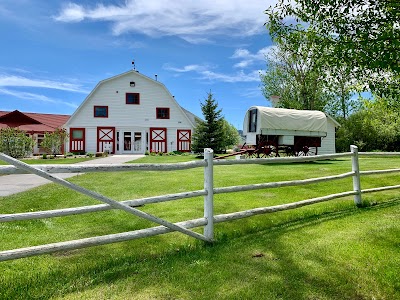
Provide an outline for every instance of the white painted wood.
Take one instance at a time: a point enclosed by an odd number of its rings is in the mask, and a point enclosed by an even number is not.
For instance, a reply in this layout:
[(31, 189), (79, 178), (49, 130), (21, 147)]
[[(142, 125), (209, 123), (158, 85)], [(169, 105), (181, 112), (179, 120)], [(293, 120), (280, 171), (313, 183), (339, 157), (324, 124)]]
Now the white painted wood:
[(321, 155), (310, 156), (294, 157), (284, 157), (262, 158), (256, 158), (241, 160), (215, 160), (213, 165), (225, 165), (248, 164), (267, 164), (284, 163), (303, 162), (307, 162), (332, 159), (346, 157), (351, 157), (353, 153), (347, 152), (349, 153), (340, 153)]
[[(107, 204), (100, 204), (98, 205), (93, 205), (80, 207), (60, 209), (55, 210), (41, 211), (21, 213), (7, 214), (0, 214), (0, 222), (8, 222), (24, 220), (40, 219), (47, 218), (82, 214), (86, 213), (110, 210), (115, 208)], [(121, 201), (123, 204), (134, 207), (142, 206), (148, 204), (165, 202), (196, 197), (208, 195), (205, 190), (199, 190), (197, 191), (185, 192), (173, 194), (151, 197), (144, 198), (132, 200)]]
[(353, 191), (349, 191), (351, 192), (346, 192), (319, 197), (286, 204), (279, 205), (267, 207), (257, 208), (244, 211), (231, 213), (227, 214), (218, 215), (214, 216), (214, 222), (217, 223), (245, 218), (261, 214), (269, 213), (297, 208), (326, 201), (349, 196), (357, 194)]
[[(206, 166), (206, 161), (189, 161), (191, 162), (186, 162), (170, 164), (113, 164), (91, 165), (32, 165), (32, 168), (50, 173), (52, 174), (57, 173), (77, 173), (100, 172), (108, 172), (131, 171), (162, 171), (181, 170), (202, 167)], [(32, 172), (22, 169), (20, 169), (15, 166), (0, 166), (0, 174), (23, 174), (30, 173)]]
[(360, 174), (363, 175), (369, 175), (380, 174), (395, 173), (400, 172), (400, 169), (389, 169), (387, 170), (376, 170), (364, 171), (360, 171)]
[(350, 148), (353, 155), (352, 158), (352, 171), (354, 172), (353, 179), (353, 189), (356, 193), (354, 197), (354, 201), (356, 205), (361, 205), (362, 201), (361, 196), (361, 190), (360, 175), (359, 164), (358, 151), (358, 147), (354, 145), (351, 145)]
[(326, 137), (322, 137), (321, 140), (321, 147), (318, 148), (318, 154), (329, 154), (334, 153), (336, 152), (335, 143), (335, 135), (337, 124), (332, 119), (328, 117), (327, 120), (327, 133)]
[(381, 187), (375, 188), (365, 189), (360, 192), (364, 193), (367, 193), (378, 192), (387, 190), (400, 189), (400, 185), (394, 185), (396, 186), (391, 186)]
[(353, 176), (355, 172), (342, 173), (344, 174), (323, 177), (298, 180), (289, 181), (275, 182), (256, 184), (237, 186), (226, 187), (218, 188), (214, 188), (214, 194), (218, 194), (235, 192), (239, 192), (269, 188), (287, 187), (292, 186), (298, 186), (302, 185), (318, 183), (322, 182), (326, 182), (334, 180), (342, 179)]
[(214, 237), (214, 231), (213, 216), (214, 212), (213, 197), (214, 194), (213, 189), (213, 181), (214, 183), (213, 174), (213, 160), (214, 162), (213, 154), (214, 154), (212, 149), (206, 148), (208, 149), (204, 149), (204, 159), (207, 163), (207, 165), (204, 169), (204, 190), (208, 193), (204, 197), (204, 216), (207, 220), (207, 224), (204, 228), (204, 236), (210, 241), (212, 241)]
[(380, 157), (385, 156), (400, 156), (400, 152), (358, 152), (358, 155), (361, 156), (372, 156), (370, 157), (376, 156)]
[[(28, 257), (52, 253), (59, 251), (64, 251), (77, 249), (125, 241), (168, 233), (173, 231), (173, 229), (162, 226), (159, 226), (135, 231), (107, 235), (69, 241), (36, 246), (17, 249), (2, 251), (0, 253), (0, 261), (4, 261)], [(203, 218), (176, 223), (176, 225), (187, 230), (193, 228), (205, 225), (208, 222)]]
[(171, 229), (188, 235), (197, 239), (205, 241), (210, 241), (202, 235), (195, 232), (191, 231), (159, 218), (147, 213), (145, 213), (139, 210), (121, 203), (99, 194), (76, 185), (63, 179), (34, 168), (25, 163), (18, 160), (10, 157), (0, 152), (0, 158), (5, 161), (18, 167), (25, 170), (49, 180), (57, 183), (71, 189), (105, 203), (116, 208), (120, 209), (137, 216), (156, 223), (167, 227)]
[[(396, 189), (400, 189), (400, 185), (374, 188), (361, 190), (359, 180), (359, 174), (366, 175), (400, 172), (400, 169), (376, 170), (359, 172), (357, 147), (351, 146), (351, 153), (346, 153), (308, 157), (261, 159), (244, 160), (246, 164), (276, 163), (302, 161), (312, 161), (352, 156), (352, 171), (337, 175), (299, 180), (217, 188), (213, 188), (213, 165), (224, 165), (243, 164), (243, 160), (214, 161), (212, 149), (204, 149), (205, 161), (174, 164), (146, 164), (91, 166), (74, 166), (46, 165), (33, 167), (0, 153), (1, 159), (16, 166), (5, 166), (9, 172), (16, 172), (20, 168), (27, 172), (33, 173), (106, 203), (106, 204), (38, 212), (0, 215), (0, 222), (5, 222), (61, 216), (113, 209), (117, 208), (162, 225), (160, 226), (141, 230), (77, 240), (4, 251), (0, 252), (0, 261), (8, 260), (55, 252), (106, 244), (150, 236), (176, 231), (184, 233), (204, 241), (213, 241), (213, 224), (228, 221), (249, 217), (256, 215), (291, 209), (353, 195), (357, 204), (361, 203), (361, 193), (369, 193)], [(186, 192), (118, 202), (78, 186), (47, 173), (45, 171), (56, 172), (65, 171), (74, 172), (76, 167), (82, 172), (95, 171), (126, 171), (126, 167), (138, 170), (176, 170), (200, 167), (205, 167), (204, 178), (204, 190)], [(244, 211), (213, 216), (213, 194), (217, 194), (287, 186), (294, 186), (322, 182), (350, 177), (353, 176), (353, 191), (346, 192), (319, 197), (286, 204), (252, 209)], [(175, 223), (171, 223), (140, 211), (132, 207), (147, 204), (200, 196), (204, 195), (204, 218)], [(203, 236), (187, 229), (205, 225)], [(386, 153), (377, 156), (387, 155)]]
[[(177, 146), (176, 129), (188, 129), (193, 131), (195, 124), (188, 116), (163, 84), (139, 73), (135, 71), (130, 71), (105, 80), (101, 81), (88, 96), (67, 122), (65, 128), (77, 127), (86, 128), (86, 148), (88, 152), (96, 152), (97, 127), (115, 127), (117, 131), (139, 131), (148, 132), (150, 127), (167, 128), (167, 152), (177, 150)], [(94, 106), (108, 106), (108, 118), (95, 118), (93, 114)], [(156, 119), (156, 107), (166, 108), (170, 109), (170, 119)], [(140, 93), (140, 104), (126, 104), (126, 93)], [(135, 87), (130, 86), (131, 81), (135, 82)], [(147, 150), (144, 148), (142, 154)]]

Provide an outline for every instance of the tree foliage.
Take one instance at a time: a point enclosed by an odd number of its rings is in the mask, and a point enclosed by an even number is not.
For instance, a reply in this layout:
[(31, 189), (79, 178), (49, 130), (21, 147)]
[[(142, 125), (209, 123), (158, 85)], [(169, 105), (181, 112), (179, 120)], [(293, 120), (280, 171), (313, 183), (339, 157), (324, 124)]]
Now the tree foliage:
[(200, 103), (203, 116), (205, 121), (198, 121), (192, 136), (192, 150), (198, 153), (203, 152), (204, 147), (213, 149), (215, 153), (221, 153), (229, 146), (236, 144), (239, 138), (237, 130), (222, 117), (222, 110), (218, 108), (218, 104), (210, 91), (204, 103)]
[(400, 2), (396, 0), (317, 0), (313, 1), (305, 0), (280, 0), (277, 4), (266, 11), (269, 19), (268, 28), (274, 40), (289, 36), (294, 32), (305, 34), (310, 31), (315, 33), (320, 39), (319, 43), (329, 54), (326, 58), (326, 62), (331, 65), (343, 67), (348, 74), (352, 74), (361, 81), (362, 79), (366, 83), (365, 87), (380, 95), (399, 95), (399, 77), (400, 65), (399, 61), (400, 45)]
[(280, 96), (278, 107), (310, 110), (323, 110), (328, 100), (329, 96), (325, 87), (325, 74), (321, 69), (321, 58), (320, 51), (316, 37), (310, 31), (308, 35), (303, 35), (293, 31), (289, 36), (282, 36), (276, 40), (277, 44), (266, 59), (267, 61), (267, 69), (265, 73), (261, 75), (262, 87), (263, 94), (267, 99), (274, 95)]
[(25, 132), (17, 128), (6, 127), (0, 130), (0, 151), (12, 157), (17, 158), (22, 158), (27, 156), (31, 154), (34, 144), (33, 139), (27, 136)]
[(65, 142), (68, 136), (68, 134), (65, 129), (61, 128), (57, 128), (54, 132), (46, 132), (42, 141), (41, 146), (47, 150), (49, 154), (53, 154), (54, 156), (61, 153), (63, 149), (61, 149)]
[(227, 120), (223, 119), (223, 123), (224, 141), (224, 145), (225, 149), (238, 145), (240, 140), (240, 136), (236, 127), (228, 122)]
[(365, 108), (353, 114), (340, 125), (342, 125), (337, 132), (337, 137), (336, 144), (337, 150), (341, 152), (348, 151), (350, 145), (353, 144), (357, 145), (361, 151), (372, 151), (376, 150), (385, 151), (400, 151), (400, 112), (392, 109), (389, 105), (387, 100), (379, 97), (374, 102), (369, 101), (365, 103)]

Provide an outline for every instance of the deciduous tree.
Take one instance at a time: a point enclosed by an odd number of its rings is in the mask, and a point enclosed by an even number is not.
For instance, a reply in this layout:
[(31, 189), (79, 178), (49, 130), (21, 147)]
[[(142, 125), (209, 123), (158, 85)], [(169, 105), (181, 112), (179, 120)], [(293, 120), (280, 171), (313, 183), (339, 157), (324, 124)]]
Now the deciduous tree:
[(42, 147), (46, 149), (49, 153), (54, 155), (54, 157), (62, 152), (61, 148), (64, 144), (68, 136), (68, 134), (65, 129), (61, 128), (57, 128), (54, 132), (49, 132), (45, 133), (42, 143), (41, 142)]
[(22, 158), (27, 156), (32, 153), (34, 143), (32, 138), (28, 137), (25, 132), (17, 128), (7, 127), (9, 128), (4, 128), (0, 130), (0, 151), (12, 157), (17, 158)]

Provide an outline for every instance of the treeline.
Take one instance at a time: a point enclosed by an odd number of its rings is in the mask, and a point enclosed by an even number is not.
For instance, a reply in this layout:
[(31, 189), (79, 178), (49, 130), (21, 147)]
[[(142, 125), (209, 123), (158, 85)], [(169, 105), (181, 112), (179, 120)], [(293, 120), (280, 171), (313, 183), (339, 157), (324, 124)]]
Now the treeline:
[[(279, 96), (279, 100), (273, 104), (279, 107), (323, 111), (335, 118), (341, 125), (337, 132), (337, 151), (348, 151), (350, 144), (355, 144), (363, 151), (400, 151), (400, 63), (400, 29), (398, 22), (400, 15), (400, 6), (396, 1), (352, 0), (347, 1), (325, 0), (310, 1), (306, 0), (279, 0), (276, 5), (266, 10), (268, 21), (266, 25), (275, 44), (267, 54), (267, 67), (265, 73), (261, 74), (263, 95), (269, 100), (273, 96)], [(371, 96), (367, 98), (361, 97), (363, 91)]]

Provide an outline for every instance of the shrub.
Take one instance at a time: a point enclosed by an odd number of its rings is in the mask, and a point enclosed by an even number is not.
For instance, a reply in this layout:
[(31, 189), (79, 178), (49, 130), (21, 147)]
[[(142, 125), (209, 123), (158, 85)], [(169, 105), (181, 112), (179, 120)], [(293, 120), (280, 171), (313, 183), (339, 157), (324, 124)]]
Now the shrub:
[(26, 133), (17, 128), (13, 128), (7, 127), (9, 128), (4, 128), (0, 130), (0, 151), (12, 157), (17, 158), (21, 158), (31, 155), (34, 143), (32, 139), (28, 136), (26, 136)]

